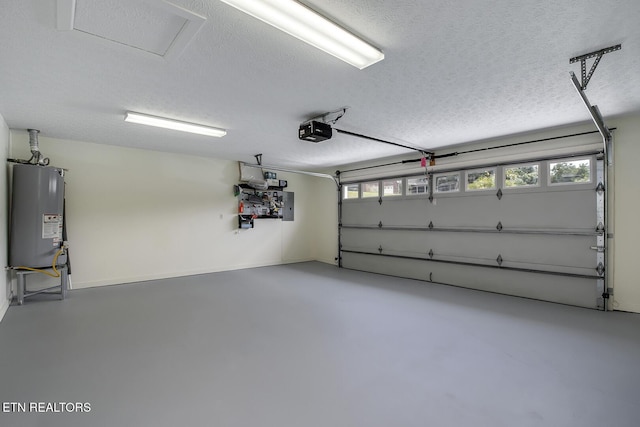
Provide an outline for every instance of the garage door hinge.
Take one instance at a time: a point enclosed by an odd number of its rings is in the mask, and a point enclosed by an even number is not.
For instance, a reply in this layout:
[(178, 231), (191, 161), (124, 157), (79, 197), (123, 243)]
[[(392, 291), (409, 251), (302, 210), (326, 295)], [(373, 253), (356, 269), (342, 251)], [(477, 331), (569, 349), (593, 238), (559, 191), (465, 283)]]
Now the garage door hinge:
[(383, 251), (383, 249), (381, 245), (380, 245), (378, 249), (379, 253), (382, 253)]
[(428, 229), (430, 230), (434, 228), (433, 222), (431, 220), (430, 223), (428, 225)]
[(498, 190), (496, 194), (496, 195), (499, 200), (501, 200), (501, 199), (503, 195), (502, 191), (500, 190), (502, 189), (498, 189)]
[(604, 185), (601, 181), (597, 186), (596, 188), (596, 192), (600, 195), (602, 195), (604, 193), (605, 189)]
[(430, 249), (430, 251), (428, 253), (430, 259), (433, 259), (434, 253), (432, 249)]
[(381, 220), (378, 224), (378, 228), (382, 228), (383, 226), (383, 224)]
[(382, 203), (382, 198), (380, 197), (378, 201), (381, 206)]
[(502, 231), (503, 227), (502, 223), (500, 222), (499, 222), (496, 227), (496, 228), (498, 231)]
[(603, 263), (599, 263), (597, 267), (596, 268), (597, 273), (601, 276), (603, 276), (605, 271), (605, 269)]
[(604, 225), (601, 221), (600, 224), (599, 222), (596, 228), (596, 232), (600, 233), (604, 232)]
[(496, 260), (496, 262), (497, 262), (499, 266), (501, 266), (503, 262), (503, 259), (500, 254), (499, 254)]
[(591, 246), (590, 248), (591, 250), (595, 250), (600, 253), (604, 253), (605, 251), (605, 250), (604, 246)]

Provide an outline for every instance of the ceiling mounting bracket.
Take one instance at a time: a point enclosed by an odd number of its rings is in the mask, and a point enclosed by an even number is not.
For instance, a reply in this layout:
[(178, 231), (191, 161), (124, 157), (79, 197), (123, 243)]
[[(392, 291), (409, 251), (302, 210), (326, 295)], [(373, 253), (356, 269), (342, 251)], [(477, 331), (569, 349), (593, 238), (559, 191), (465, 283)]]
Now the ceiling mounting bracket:
[(346, 106), (337, 110), (329, 112), (319, 115), (307, 120), (302, 123), (307, 123), (313, 121), (320, 121), (323, 123), (331, 124), (333, 125), (347, 113), (347, 111), (350, 107)]
[[(580, 61), (581, 63), (581, 89), (586, 90), (589, 82), (602, 57), (604, 54), (619, 50), (621, 49), (621, 44), (605, 48), (592, 52), (582, 55), (571, 58), (570, 61), (571, 64)], [(592, 58), (596, 58), (592, 65), (588, 73), (587, 74), (586, 67), (586, 60)]]

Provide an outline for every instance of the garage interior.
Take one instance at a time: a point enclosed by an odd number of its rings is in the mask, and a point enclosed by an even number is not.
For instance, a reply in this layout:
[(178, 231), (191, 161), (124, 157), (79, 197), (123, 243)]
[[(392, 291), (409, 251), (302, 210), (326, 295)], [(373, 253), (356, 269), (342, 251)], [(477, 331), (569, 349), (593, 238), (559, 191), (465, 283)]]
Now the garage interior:
[[(636, 263), (640, 193), (635, 169), (640, 146), (640, 3), (627, 1), (611, 6), (596, 1), (513, 4), (505, 1), (420, 2), (346, 1), (261, 2), (202, 0), (53, 0), (14, 2), (1, 6), (0, 147), (8, 168), (0, 177), (4, 275), (0, 275), (0, 393), (2, 426), (154, 425), (377, 426), (398, 425), (556, 426), (637, 425), (640, 414), (640, 291)], [(205, 125), (205, 136), (131, 122), (160, 117), (182, 126)], [(329, 19), (329, 43), (302, 40), (319, 16)], [(341, 60), (331, 46), (353, 39), (367, 51)], [(266, 23), (261, 11), (272, 11), (276, 24)], [(283, 12), (299, 12), (290, 22)]]

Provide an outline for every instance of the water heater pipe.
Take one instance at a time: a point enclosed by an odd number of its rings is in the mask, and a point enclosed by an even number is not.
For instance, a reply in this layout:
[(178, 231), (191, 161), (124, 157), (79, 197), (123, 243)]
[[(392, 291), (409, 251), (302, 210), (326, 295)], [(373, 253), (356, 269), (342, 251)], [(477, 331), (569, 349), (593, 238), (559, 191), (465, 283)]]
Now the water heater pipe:
[(49, 164), (49, 158), (45, 158), (42, 154), (39, 149), (38, 135), (40, 131), (35, 129), (28, 129), (30, 150), (32, 154), (32, 156), (29, 162), (34, 164), (41, 165), (45, 165), (45, 166)]

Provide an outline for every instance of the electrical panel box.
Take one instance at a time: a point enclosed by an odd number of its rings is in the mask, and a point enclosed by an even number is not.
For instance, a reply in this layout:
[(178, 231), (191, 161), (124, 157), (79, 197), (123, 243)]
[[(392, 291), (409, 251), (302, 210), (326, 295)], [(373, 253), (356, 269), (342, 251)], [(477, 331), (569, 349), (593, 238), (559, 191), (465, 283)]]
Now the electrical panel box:
[(283, 192), (283, 200), (284, 204), (283, 211), (283, 221), (294, 221), (294, 192)]

